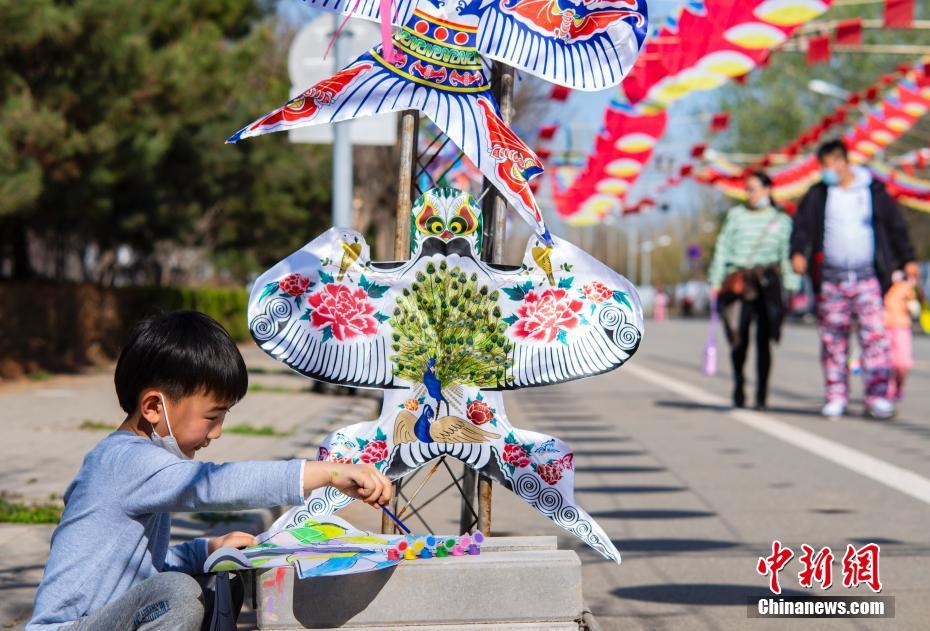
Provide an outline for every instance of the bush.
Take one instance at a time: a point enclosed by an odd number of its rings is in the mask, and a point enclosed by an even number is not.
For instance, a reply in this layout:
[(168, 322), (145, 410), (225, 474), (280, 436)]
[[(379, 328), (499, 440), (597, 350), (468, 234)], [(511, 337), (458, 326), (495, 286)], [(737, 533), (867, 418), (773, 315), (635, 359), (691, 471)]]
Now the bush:
[(42, 370), (71, 371), (105, 360), (115, 358), (128, 331), (135, 322), (158, 309), (193, 309), (206, 313), (223, 325), (235, 340), (244, 341), (250, 338), (246, 318), (248, 291), (240, 288), (187, 288), (153, 287), (105, 288), (90, 284), (37, 282), (0, 284), (0, 358), (1, 378), (15, 378), (23, 373), (40, 374)]

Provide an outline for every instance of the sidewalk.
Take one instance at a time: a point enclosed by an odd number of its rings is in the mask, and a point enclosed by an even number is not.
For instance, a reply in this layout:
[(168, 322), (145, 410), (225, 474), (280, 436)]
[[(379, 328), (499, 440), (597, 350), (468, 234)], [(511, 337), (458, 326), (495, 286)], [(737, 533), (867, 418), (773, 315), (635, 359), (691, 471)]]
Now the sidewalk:
[[(57, 502), (80, 466), (84, 455), (125, 417), (118, 405), (112, 383), (112, 369), (86, 375), (54, 377), (43, 382), (22, 382), (0, 386), (0, 424), (3, 428), (3, 439), (0, 443), (0, 491), (13, 501), (40, 503)], [(203, 456), (217, 462), (253, 459), (286, 459), (298, 455), (315, 457), (315, 447), (330, 428), (343, 423), (372, 419), (378, 403), (370, 396), (335, 396), (310, 393), (309, 382), (271, 359), (251, 344), (241, 348), (250, 372), (250, 394), (227, 415), (223, 437), (206, 451)], [(35, 590), (40, 582), (54, 525), (0, 524), (0, 629), (21, 629), (30, 616)], [(243, 513), (243, 522), (208, 523), (188, 514), (175, 516), (173, 535), (178, 540), (237, 529), (259, 532), (270, 516), (266, 510)], [(275, 434), (268, 436), (240, 434), (229, 431), (246, 424), (255, 427), (271, 427)]]

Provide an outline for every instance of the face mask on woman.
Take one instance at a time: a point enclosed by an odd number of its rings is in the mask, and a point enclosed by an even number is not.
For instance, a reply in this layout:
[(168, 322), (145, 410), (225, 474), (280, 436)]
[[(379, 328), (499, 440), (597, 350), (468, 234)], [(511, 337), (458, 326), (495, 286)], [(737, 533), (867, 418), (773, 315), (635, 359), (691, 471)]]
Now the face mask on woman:
[(767, 208), (771, 206), (771, 200), (769, 196), (762, 197), (756, 204), (750, 204), (752, 209), (763, 209)]
[(835, 170), (828, 168), (824, 168), (821, 173), (822, 177), (822, 181), (828, 186), (835, 186), (840, 182), (840, 178), (838, 174)]

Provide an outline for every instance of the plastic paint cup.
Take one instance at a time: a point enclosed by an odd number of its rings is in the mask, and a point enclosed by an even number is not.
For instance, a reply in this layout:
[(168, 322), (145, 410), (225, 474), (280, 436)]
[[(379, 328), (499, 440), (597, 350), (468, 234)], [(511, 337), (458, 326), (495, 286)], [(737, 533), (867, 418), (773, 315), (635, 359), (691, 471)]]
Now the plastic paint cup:
[(447, 551), (445, 547), (443, 546), (439, 546), (436, 551), (435, 557), (439, 558), (443, 558), (449, 556)]
[(389, 549), (387, 553), (388, 559), (390, 561), (395, 561), (399, 560), (400, 557), (398, 551), (395, 549)]
[(407, 560), (414, 560), (418, 557), (417, 556), (413, 549), (408, 547), (405, 551), (404, 554), (404, 559)]
[(457, 545), (452, 548), (452, 556), (463, 556), (464, 552), (462, 548), (458, 545)]
[(420, 554), (420, 558), (425, 559), (429, 559), (433, 557), (433, 555), (429, 548), (424, 548)]
[(480, 553), (480, 548), (477, 544), (472, 544), (468, 546), (468, 554), (471, 555), (479, 555)]

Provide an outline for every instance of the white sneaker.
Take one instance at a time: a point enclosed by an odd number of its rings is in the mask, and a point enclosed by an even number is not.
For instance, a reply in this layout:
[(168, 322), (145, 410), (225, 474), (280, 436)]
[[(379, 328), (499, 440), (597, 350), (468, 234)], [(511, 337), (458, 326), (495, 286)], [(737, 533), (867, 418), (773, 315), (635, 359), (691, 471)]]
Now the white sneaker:
[(844, 415), (846, 407), (846, 401), (839, 399), (835, 399), (827, 402), (823, 407), (821, 411), (822, 416), (833, 419), (841, 417)]
[(877, 419), (889, 419), (893, 417), (895, 413), (894, 404), (886, 398), (877, 398), (870, 402), (866, 407), (867, 415)]

